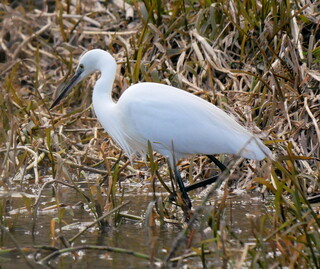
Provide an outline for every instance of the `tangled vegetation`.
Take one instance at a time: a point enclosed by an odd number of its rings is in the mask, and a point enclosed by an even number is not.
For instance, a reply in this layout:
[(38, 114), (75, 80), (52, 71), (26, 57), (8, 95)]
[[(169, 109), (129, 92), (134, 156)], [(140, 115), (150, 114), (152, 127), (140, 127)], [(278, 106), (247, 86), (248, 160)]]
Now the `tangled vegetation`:
[[(180, 266), (187, 263), (193, 266), (233, 268), (251, 267), (272, 268), (281, 267), (320, 268), (320, 220), (317, 207), (311, 206), (308, 197), (319, 193), (320, 158), (320, 2), (308, 0), (286, 1), (264, 0), (257, 1), (219, 0), (206, 1), (178, 0), (171, 1), (147, 0), (124, 3), (120, 1), (4, 1), (0, 7), (1, 21), (0, 44), (0, 91), (1, 199), (0, 213), (2, 252), (13, 251), (4, 245), (7, 240), (15, 242), (15, 249), (29, 266), (54, 264), (54, 258), (64, 253), (77, 253), (81, 250), (127, 254), (148, 260), (151, 265)], [(80, 84), (58, 109), (49, 112), (50, 103), (61, 87), (73, 73), (80, 55), (85, 51), (94, 48), (106, 49), (117, 59), (118, 71), (113, 91), (115, 101), (127, 87), (140, 81), (150, 81), (176, 86), (201, 97), (232, 114), (235, 118), (264, 141), (274, 154), (275, 160), (256, 161), (239, 159), (228, 156), (219, 156), (220, 161), (230, 166), (230, 174), (220, 176), (220, 183), (199, 196), (200, 191), (192, 193), (193, 197), (201, 200), (196, 208), (190, 221), (183, 226), (165, 256), (156, 249), (159, 225), (182, 225), (184, 219), (178, 208), (171, 203), (164, 185), (169, 185), (170, 177), (164, 157), (150, 154), (147, 166), (142, 160), (132, 164), (105, 132), (97, 121), (91, 106), (91, 90), (99, 73)], [(23, 205), (32, 217), (35, 227), (45, 189), (52, 188), (58, 193), (62, 185), (80, 194), (91, 215), (92, 222), (72, 238), (65, 238), (61, 229), (65, 212), (56, 194), (54, 203), (59, 211), (50, 224), (54, 243), (54, 248), (19, 245), (10, 233), (19, 221), (18, 216), (13, 220), (8, 208), (12, 209), (14, 192), (21, 194)], [(239, 189), (272, 197), (264, 216), (252, 220), (251, 227), (253, 241), (249, 243), (240, 238), (224, 221), (229, 193)], [(149, 238), (149, 253), (103, 245), (84, 245), (78, 239), (91, 227), (99, 227), (102, 232), (128, 221), (144, 222)], [(156, 202), (142, 205), (144, 216), (134, 216), (122, 211), (128, 205), (123, 190), (123, 184), (136, 184), (147, 181), (155, 189), (163, 193), (159, 196), (154, 192)], [(202, 155), (179, 163), (184, 175), (190, 183), (213, 175), (216, 168)], [(222, 194), (215, 200), (212, 195), (218, 188)], [(36, 253), (41, 256), (31, 260), (27, 253)], [(59, 234), (55, 234), (55, 228), (60, 226)], [(84, 192), (83, 181), (87, 187)]]

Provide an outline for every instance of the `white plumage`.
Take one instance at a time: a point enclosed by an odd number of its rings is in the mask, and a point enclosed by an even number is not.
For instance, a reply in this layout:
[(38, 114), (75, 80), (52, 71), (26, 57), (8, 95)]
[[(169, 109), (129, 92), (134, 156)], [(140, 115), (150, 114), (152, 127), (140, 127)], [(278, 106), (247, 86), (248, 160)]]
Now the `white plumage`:
[(98, 49), (94, 49), (84, 54), (80, 59), (75, 75), (69, 84), (51, 106), (55, 106), (70, 89), (75, 84), (95, 71), (100, 71), (101, 75), (94, 87), (93, 94), (93, 107), (98, 119), (103, 127), (131, 159), (135, 155), (144, 156), (148, 151), (148, 139), (151, 143), (153, 150), (169, 157), (172, 165), (174, 151), (174, 159), (178, 160), (192, 154), (235, 154), (246, 158), (260, 160), (271, 155), (270, 150), (257, 138), (222, 110), (210, 103), (192, 94), (177, 88), (157, 83), (139, 83), (129, 87), (122, 95), (116, 104), (112, 99), (111, 94), (116, 72), (116, 63), (114, 59), (108, 52)]

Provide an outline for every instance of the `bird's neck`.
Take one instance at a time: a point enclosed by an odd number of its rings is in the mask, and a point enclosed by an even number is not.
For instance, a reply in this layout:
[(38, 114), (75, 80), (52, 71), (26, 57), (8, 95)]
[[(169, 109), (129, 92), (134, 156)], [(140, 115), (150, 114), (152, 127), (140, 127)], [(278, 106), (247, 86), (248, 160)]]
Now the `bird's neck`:
[(96, 115), (99, 117), (105, 114), (108, 110), (112, 108), (115, 104), (112, 98), (112, 93), (113, 83), (115, 78), (115, 74), (104, 74), (104, 72), (101, 72), (101, 76), (100, 77), (97, 81), (94, 87), (93, 94), (93, 105)]

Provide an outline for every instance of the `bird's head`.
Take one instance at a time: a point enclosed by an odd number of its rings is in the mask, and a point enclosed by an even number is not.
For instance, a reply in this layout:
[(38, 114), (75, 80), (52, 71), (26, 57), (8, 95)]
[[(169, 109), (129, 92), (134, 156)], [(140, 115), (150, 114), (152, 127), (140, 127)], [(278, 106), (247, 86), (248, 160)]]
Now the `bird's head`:
[(71, 79), (63, 88), (58, 96), (52, 104), (50, 108), (51, 109), (57, 105), (63, 98), (72, 88), (73, 86), (77, 84), (81, 81), (86, 77), (96, 71), (101, 69), (100, 66), (100, 62), (102, 62), (106, 57), (111, 59), (115, 62), (113, 58), (108, 52), (99, 49), (95, 49), (87, 52), (83, 54), (80, 58), (79, 63), (76, 70), (74, 75)]

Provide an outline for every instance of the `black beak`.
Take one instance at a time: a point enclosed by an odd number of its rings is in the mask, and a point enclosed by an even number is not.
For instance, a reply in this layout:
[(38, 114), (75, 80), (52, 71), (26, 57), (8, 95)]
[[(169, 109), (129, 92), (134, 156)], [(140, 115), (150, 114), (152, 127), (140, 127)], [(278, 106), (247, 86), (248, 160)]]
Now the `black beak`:
[(82, 69), (78, 69), (68, 84), (64, 87), (59, 95), (54, 101), (50, 107), (50, 110), (58, 104), (63, 98), (72, 88), (75, 85), (80, 81), (80, 77), (83, 71)]

